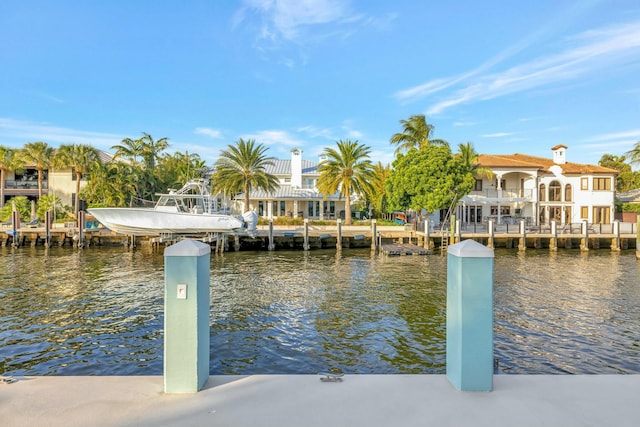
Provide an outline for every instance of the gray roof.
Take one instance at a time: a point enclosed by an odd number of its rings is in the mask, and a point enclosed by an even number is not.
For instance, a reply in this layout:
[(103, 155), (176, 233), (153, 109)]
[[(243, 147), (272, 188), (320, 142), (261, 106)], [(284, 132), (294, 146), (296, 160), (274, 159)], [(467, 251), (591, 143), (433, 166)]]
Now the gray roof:
[[(324, 195), (312, 189), (302, 189), (294, 188), (289, 185), (281, 185), (276, 191), (271, 193), (260, 190), (253, 190), (250, 195), (250, 200), (260, 199), (264, 200), (273, 199), (296, 199), (319, 200), (324, 199)], [(326, 200), (340, 200), (339, 193), (327, 197)], [(236, 200), (241, 200), (244, 196), (240, 194), (235, 197)]]
[[(266, 166), (264, 170), (268, 173), (276, 175), (291, 175), (291, 159), (272, 159), (273, 165), (271, 166)], [(318, 163), (306, 160), (302, 160), (302, 174), (318, 174)]]
[(640, 203), (640, 188), (632, 190), (622, 193), (618, 193), (617, 198), (621, 201), (625, 203)]

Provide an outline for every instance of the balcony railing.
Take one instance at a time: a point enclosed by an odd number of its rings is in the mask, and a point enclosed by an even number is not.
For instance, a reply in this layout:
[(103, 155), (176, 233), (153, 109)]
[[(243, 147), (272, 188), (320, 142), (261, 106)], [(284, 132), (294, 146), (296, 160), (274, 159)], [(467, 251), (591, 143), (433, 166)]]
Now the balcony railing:
[[(17, 190), (38, 190), (38, 182), (33, 180), (6, 180), (4, 189)], [(42, 181), (42, 190), (48, 189), (48, 181)]]
[(513, 189), (502, 189), (500, 190), (493, 188), (489, 189), (485, 189), (480, 191), (473, 191), (468, 195), (471, 197), (479, 197), (486, 198), (503, 199), (522, 198), (531, 200), (533, 197), (533, 189), (521, 189), (517, 188)]

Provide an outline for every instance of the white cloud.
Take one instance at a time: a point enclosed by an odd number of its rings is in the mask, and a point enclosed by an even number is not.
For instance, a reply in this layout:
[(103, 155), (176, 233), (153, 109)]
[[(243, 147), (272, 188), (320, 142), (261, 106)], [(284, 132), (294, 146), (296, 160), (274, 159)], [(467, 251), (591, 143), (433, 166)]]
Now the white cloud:
[(484, 72), (503, 60), (513, 51), (519, 51), (525, 44), (509, 50), (486, 62), (479, 67), (465, 74), (436, 79), (411, 88), (398, 91), (395, 95), (399, 101), (419, 99), (450, 88), (456, 88), (453, 92), (445, 94), (444, 98), (428, 108), (427, 114), (437, 114), (457, 105), (495, 98), (509, 94), (528, 90), (555, 83), (573, 80), (603, 70), (638, 62), (640, 50), (640, 20), (581, 33), (565, 41), (565, 48), (562, 52), (539, 57), (532, 60), (501, 71), (490, 73)]
[(481, 137), (488, 138), (500, 138), (513, 135), (513, 133), (505, 132), (497, 132), (495, 133), (485, 134), (481, 135)]
[(587, 140), (589, 141), (608, 141), (620, 139), (640, 139), (640, 129), (631, 130), (622, 132), (606, 134), (595, 136)]
[(0, 118), (0, 141), (13, 142), (16, 146), (20, 147), (26, 143), (36, 141), (43, 141), (52, 146), (56, 146), (62, 144), (88, 144), (103, 150), (110, 150), (111, 146), (119, 144), (125, 136), (108, 133), (81, 130), (55, 126), (47, 123), (37, 123), (7, 118)]
[(254, 139), (258, 143), (262, 143), (266, 145), (270, 145), (279, 146), (283, 145), (289, 147), (301, 147), (305, 145), (303, 141), (292, 136), (287, 131), (281, 130), (265, 130), (250, 134), (246, 134), (241, 137), (244, 139)]
[(195, 129), (194, 133), (208, 136), (215, 139), (221, 139), (223, 136), (221, 131), (216, 129), (205, 127), (199, 127)]

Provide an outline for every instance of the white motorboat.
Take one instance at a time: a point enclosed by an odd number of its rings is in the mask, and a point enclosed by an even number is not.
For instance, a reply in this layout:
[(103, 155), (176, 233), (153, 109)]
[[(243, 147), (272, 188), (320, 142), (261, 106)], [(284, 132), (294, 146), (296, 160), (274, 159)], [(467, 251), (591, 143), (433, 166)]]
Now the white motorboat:
[(209, 193), (207, 179), (191, 180), (179, 190), (172, 190), (167, 194), (159, 194), (159, 199), (153, 208), (91, 208), (87, 211), (107, 228), (118, 233), (138, 236), (149, 235), (155, 236), (166, 233), (177, 234), (189, 234), (215, 232), (232, 233), (246, 232), (251, 234), (255, 231), (257, 223), (257, 214), (250, 211), (241, 216), (231, 215), (228, 210), (223, 207), (217, 197)]

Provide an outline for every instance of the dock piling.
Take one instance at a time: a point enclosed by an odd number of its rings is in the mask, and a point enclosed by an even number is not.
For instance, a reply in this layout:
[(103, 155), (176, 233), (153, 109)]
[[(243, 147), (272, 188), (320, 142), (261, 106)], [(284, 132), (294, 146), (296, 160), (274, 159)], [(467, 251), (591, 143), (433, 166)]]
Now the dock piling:
[(307, 251), (310, 250), (309, 235), (309, 222), (308, 218), (304, 218), (304, 237), (303, 250)]
[(342, 221), (339, 217), (336, 221), (337, 223), (337, 232), (336, 249), (341, 251), (342, 247)]
[(621, 249), (620, 228), (620, 224), (618, 220), (614, 220), (613, 225), (613, 230), (614, 238), (612, 238), (611, 250), (614, 251), (620, 251)]
[(205, 384), (209, 377), (210, 345), (209, 313), (210, 309), (210, 245), (191, 239), (185, 239), (165, 249), (164, 336), (164, 393), (191, 393), (199, 391)]
[(274, 237), (274, 230), (273, 219), (270, 219), (269, 224), (269, 237), (268, 250), (271, 251), (275, 250)]
[(640, 259), (640, 215), (637, 216), (636, 229), (636, 257), (639, 261)]
[(520, 251), (525, 251), (526, 249), (526, 231), (525, 220), (521, 220), (519, 226), (520, 236), (521, 234), (520, 241), (518, 247)]
[(455, 388), (461, 391), (491, 391), (493, 387), (494, 358), (493, 353), (493, 273), (494, 251), (472, 240), (466, 240), (448, 247), (447, 270), (446, 341), (446, 376)]
[(371, 248), (372, 252), (376, 252), (377, 248), (377, 221), (376, 219), (372, 219), (371, 223), (372, 231)]
[(555, 220), (551, 220), (551, 236), (549, 244), (549, 250), (552, 251), (557, 251), (558, 246), (558, 242), (557, 225)]
[(581, 239), (580, 250), (583, 251), (589, 251), (589, 240), (588, 225), (587, 220), (583, 220), (581, 226), (582, 237)]

